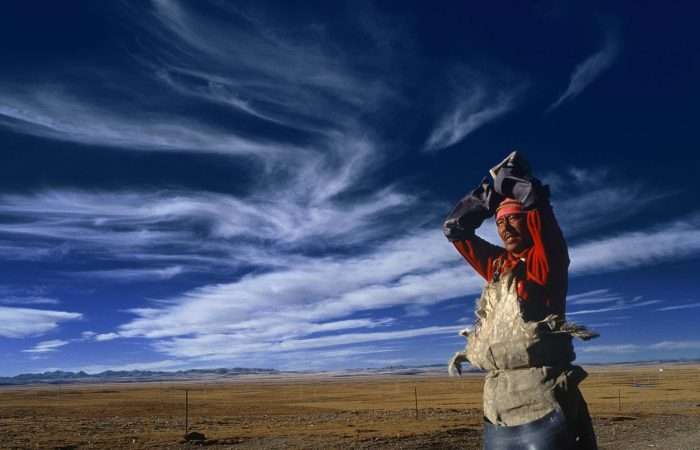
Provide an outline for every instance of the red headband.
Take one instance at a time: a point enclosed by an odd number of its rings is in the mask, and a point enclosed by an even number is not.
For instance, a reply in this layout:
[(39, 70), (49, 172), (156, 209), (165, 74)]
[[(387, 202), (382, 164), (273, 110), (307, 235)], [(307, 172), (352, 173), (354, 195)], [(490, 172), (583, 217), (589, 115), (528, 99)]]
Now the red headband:
[(501, 202), (496, 211), (496, 220), (509, 215), (516, 214), (523, 214), (527, 212), (523, 210), (522, 204), (518, 200), (507, 198)]

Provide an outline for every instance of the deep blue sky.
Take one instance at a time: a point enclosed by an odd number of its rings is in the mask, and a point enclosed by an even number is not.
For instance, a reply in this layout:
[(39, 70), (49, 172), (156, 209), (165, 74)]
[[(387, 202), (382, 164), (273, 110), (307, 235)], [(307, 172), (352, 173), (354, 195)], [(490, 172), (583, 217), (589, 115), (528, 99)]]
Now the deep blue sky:
[[(700, 259), (700, 211), (697, 119), (700, 42), (693, 7), (677, 4), (562, 5), (558, 2), (479, 5), (473, 2), (301, 2), (15, 2), (4, 5), (0, 21), (0, 271), (0, 376), (53, 369), (97, 371), (110, 368), (178, 369), (196, 367), (249, 366), (288, 369), (324, 369), (446, 362), (465, 342), (455, 333), (472, 322), (473, 303), (483, 284), (440, 233), (440, 224), (452, 205), (513, 148), (524, 152), (537, 174), (552, 186), (554, 208), (567, 238), (572, 259), (568, 307), (570, 318), (599, 330), (602, 338), (576, 347), (580, 362), (700, 357), (696, 317), (700, 307), (696, 270)], [(491, 240), (497, 239), (492, 221), (479, 232)]]

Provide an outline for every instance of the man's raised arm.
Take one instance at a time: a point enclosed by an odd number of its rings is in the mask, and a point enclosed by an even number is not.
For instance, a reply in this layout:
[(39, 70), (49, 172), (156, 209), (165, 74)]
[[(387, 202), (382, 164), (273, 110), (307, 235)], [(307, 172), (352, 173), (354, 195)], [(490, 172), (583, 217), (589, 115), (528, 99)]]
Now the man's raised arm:
[(484, 178), (479, 186), (468, 194), (455, 206), (446, 219), (443, 225), (443, 231), (448, 240), (450, 240), (459, 252), (478, 273), (487, 280), (491, 280), (493, 273), (493, 260), (503, 254), (505, 250), (486, 241), (475, 235), (475, 231), (485, 220), (493, 215), (497, 206), (503, 198), (494, 191), (488, 179)]
[(494, 177), (494, 190), (499, 194), (519, 201), (527, 212), (527, 227), (532, 240), (532, 247), (527, 256), (527, 271), (528, 279), (545, 288), (547, 292), (545, 297), (550, 313), (563, 313), (565, 309), (565, 300), (567, 289), (569, 259), (567, 246), (561, 230), (555, 218), (549, 199), (549, 188), (532, 176), (528, 163), (517, 152), (513, 152), (500, 164), (491, 170)]

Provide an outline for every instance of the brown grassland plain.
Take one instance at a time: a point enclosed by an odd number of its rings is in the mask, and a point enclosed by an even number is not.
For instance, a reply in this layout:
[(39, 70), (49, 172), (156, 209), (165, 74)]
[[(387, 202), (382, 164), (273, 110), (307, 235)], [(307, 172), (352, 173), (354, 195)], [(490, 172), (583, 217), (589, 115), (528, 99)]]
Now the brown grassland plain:
[[(478, 449), (481, 444), (481, 397), (482, 375), (473, 374), (458, 378), (439, 376), (272, 377), (234, 379), (220, 382), (102, 384), (0, 388), (0, 448), (62, 449), (93, 448), (107, 449), (192, 448), (200, 445), (209, 448), (303, 448)], [(581, 387), (588, 402), (602, 449), (700, 449), (700, 365), (672, 365), (616, 366), (586, 368), (590, 374)], [(206, 441), (183, 442), (185, 424), (185, 389), (189, 392), (189, 430), (206, 434)], [(418, 417), (414, 400), (416, 392), (418, 401)]]

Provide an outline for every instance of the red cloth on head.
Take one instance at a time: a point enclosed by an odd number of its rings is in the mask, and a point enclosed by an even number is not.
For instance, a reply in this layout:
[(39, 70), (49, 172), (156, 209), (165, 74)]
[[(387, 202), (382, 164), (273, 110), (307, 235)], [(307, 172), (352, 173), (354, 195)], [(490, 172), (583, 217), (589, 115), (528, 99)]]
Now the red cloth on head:
[(496, 213), (496, 220), (509, 215), (516, 214), (523, 214), (527, 212), (523, 210), (522, 204), (518, 200), (507, 198), (501, 202), (497, 208)]

